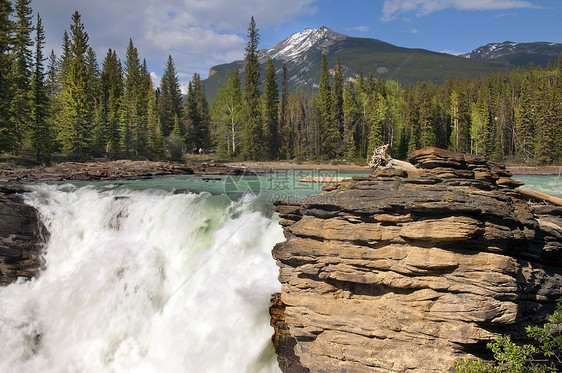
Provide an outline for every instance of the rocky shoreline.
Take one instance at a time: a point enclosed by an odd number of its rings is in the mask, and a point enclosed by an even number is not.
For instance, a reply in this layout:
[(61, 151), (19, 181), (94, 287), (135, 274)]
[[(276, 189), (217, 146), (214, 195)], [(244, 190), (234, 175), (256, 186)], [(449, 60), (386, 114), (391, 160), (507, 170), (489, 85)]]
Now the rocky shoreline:
[(108, 162), (67, 162), (55, 164), (50, 166), (23, 167), (6, 165), (0, 169), (0, 183), (13, 182), (22, 183), (40, 181), (57, 181), (70, 180), (85, 181), (131, 179), (145, 179), (167, 175), (204, 174), (218, 174), (231, 172), (235, 169), (223, 164), (203, 163), (193, 166), (180, 163), (143, 161), (120, 160)]
[[(500, 334), (508, 333), (516, 340), (523, 338), (525, 325), (540, 323), (554, 309), (555, 301), (562, 293), (562, 208), (545, 203), (529, 203), (516, 188), (520, 185), (504, 166), (476, 157), (429, 148), (414, 153), (410, 159), (412, 168), (403, 169), (389, 164), (376, 170), (368, 177), (358, 177), (327, 187), (328, 193), (307, 198), (301, 203), (280, 203), (276, 205), (287, 240), (277, 245), (272, 252), (280, 269), (281, 293), (274, 295), (270, 311), (275, 333), (273, 340), (280, 366), (284, 372), (335, 371), (356, 372), (447, 371), (458, 357), (490, 357), (484, 345)], [(34, 208), (23, 203), (24, 183), (37, 181), (143, 179), (176, 174), (212, 175), (248, 172), (269, 172), (275, 169), (336, 169), (344, 171), (366, 171), (364, 167), (355, 166), (249, 162), (226, 164), (204, 163), (193, 165), (164, 162), (115, 161), (111, 162), (68, 163), (30, 168), (4, 166), (0, 171), (0, 285), (6, 285), (20, 278), (32, 278), (41, 267), (40, 253), (48, 235)]]
[(368, 177), (354, 178), (321, 195), (309, 197), (300, 203), (278, 203), (276, 209), (282, 219), (286, 241), (276, 245), (272, 254), (277, 261), (282, 291), (274, 297), (270, 313), (275, 332), (273, 339), (281, 369), (285, 372), (327, 371), (332, 372), (442, 372), (451, 370), (456, 360), (462, 358), (492, 358), (485, 344), (501, 334), (509, 334), (516, 342), (525, 338), (525, 325), (541, 323), (554, 308), (556, 299), (562, 295), (562, 207), (541, 203), (530, 203), (515, 189), (520, 185), (503, 166), (480, 158), (433, 148), (427, 148), (413, 153), (408, 167), (381, 166)]

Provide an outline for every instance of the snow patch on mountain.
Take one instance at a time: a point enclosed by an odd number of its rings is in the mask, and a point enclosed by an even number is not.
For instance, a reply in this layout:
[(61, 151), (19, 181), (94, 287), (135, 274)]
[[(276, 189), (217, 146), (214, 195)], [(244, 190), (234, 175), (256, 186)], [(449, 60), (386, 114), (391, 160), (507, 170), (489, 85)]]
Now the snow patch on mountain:
[(525, 43), (520, 43), (509, 41), (505, 41), (501, 43), (490, 43), (475, 49), (470, 52), (463, 55), (463, 57), (486, 60), (496, 60), (514, 54), (523, 54), (532, 55), (543, 54), (549, 56), (556, 57), (562, 50), (562, 44), (556, 43), (541, 42)]
[(333, 31), (325, 26), (322, 26), (314, 29), (308, 28), (293, 34), (281, 42), (274, 45), (271, 49), (267, 50), (265, 57), (269, 57), (284, 61), (290, 61), (299, 58), (313, 47), (324, 49), (330, 46), (335, 42), (346, 38), (346, 36)]

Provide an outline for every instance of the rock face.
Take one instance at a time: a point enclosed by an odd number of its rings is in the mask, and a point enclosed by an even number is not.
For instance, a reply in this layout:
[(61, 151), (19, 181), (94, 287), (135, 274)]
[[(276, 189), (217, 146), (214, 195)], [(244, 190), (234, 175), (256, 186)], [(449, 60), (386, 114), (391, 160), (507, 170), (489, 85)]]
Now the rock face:
[(52, 166), (38, 166), (33, 168), (11, 167), (5, 167), (0, 170), (0, 182), (29, 182), (41, 180), (46, 181), (75, 180), (87, 181), (98, 180), (131, 179), (144, 179), (156, 176), (178, 174), (193, 174), (194, 172), (192, 168), (180, 163), (120, 160), (119, 160), (108, 162), (86, 162), (82, 163), (74, 162), (67, 162), (56, 164)]
[(286, 241), (275, 246), (273, 253), (280, 269), (281, 294), (274, 297), (271, 322), (275, 329), (274, 341), (280, 366), (284, 372), (442, 372), (450, 370), (457, 359), (465, 357), (490, 358), (485, 344), (500, 334), (510, 334), (515, 339), (525, 338), (525, 325), (542, 322), (547, 314), (552, 312), (562, 287), (562, 207), (527, 203), (514, 188), (519, 185), (502, 166), (477, 157), (427, 147), (412, 154), (410, 161), (417, 169), (408, 171), (390, 168), (376, 169), (370, 177), (357, 178), (321, 195), (309, 197), (299, 204), (278, 203), (276, 207), (285, 230)]
[(18, 185), (2, 185), (0, 189), (0, 286), (7, 285), (20, 277), (25, 278), (32, 278), (40, 268), (40, 252), (47, 232), (37, 216), (37, 211), (32, 207), (23, 203), (18, 193), (26, 191)]

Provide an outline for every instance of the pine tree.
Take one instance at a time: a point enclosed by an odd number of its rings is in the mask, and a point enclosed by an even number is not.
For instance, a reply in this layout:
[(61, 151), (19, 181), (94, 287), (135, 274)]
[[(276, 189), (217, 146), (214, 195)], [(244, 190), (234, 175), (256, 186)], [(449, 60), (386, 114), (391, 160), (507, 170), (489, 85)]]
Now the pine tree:
[(102, 105), (102, 94), (100, 90), (100, 71), (95, 51), (89, 46), (86, 55), (86, 73), (88, 77), (88, 82), (87, 84), (90, 97), (90, 109), (91, 114), (90, 135), (91, 138), (90, 149), (93, 154), (100, 155), (103, 151), (104, 146), (106, 145), (104, 115)]
[(12, 66), (12, 55), (11, 53), (13, 24), (10, 18), (13, 9), (10, 1), (6, 0), (0, 0), (0, 151), (15, 151), (18, 146), (16, 126), (13, 119), (11, 101), (13, 96), (12, 89), (12, 76), (11, 72)]
[(289, 91), (287, 67), (284, 62), (282, 69), (282, 84), (279, 111), (279, 121), (280, 143), (279, 154), (282, 159), (290, 159), (292, 155), (291, 148), (292, 148), (293, 138), (292, 126), (289, 118), (288, 111)]
[(183, 131), (178, 122), (174, 127), (173, 133), (179, 137), (186, 137), (185, 140), (186, 145), (191, 149), (198, 149), (203, 146), (199, 142), (199, 128), (201, 120), (197, 106), (196, 94), (193, 85), (193, 81), (189, 81), (184, 103), (185, 109), (186, 126), (187, 128)]
[(11, 111), (16, 128), (18, 141), (22, 141), (23, 137), (31, 133), (32, 129), (31, 116), (31, 103), (30, 99), (31, 95), (32, 53), (33, 40), (31, 35), (33, 31), (32, 18), (32, 10), (30, 6), (31, 0), (17, 0), (15, 4), (16, 21), (14, 23), (15, 34), (13, 40), (12, 52), (13, 54), (12, 79), (13, 89), (12, 87)]
[(123, 71), (121, 63), (114, 50), (109, 49), (102, 65), (102, 70), (100, 78), (101, 99), (103, 131), (103, 139), (105, 143), (106, 154), (111, 157), (113, 153), (119, 149), (120, 143), (119, 119), (121, 102), (123, 93)]
[(536, 108), (535, 122), (536, 154), (537, 160), (542, 164), (550, 164), (558, 158), (558, 154), (561, 150), (556, 148), (558, 131), (561, 124), (558, 109), (560, 106), (560, 92), (555, 89), (557, 86), (556, 81), (558, 77), (548, 71), (544, 71), (538, 77), (537, 88), (534, 93), (534, 100), (541, 103)]
[(243, 136), (244, 140), (243, 156), (247, 159), (262, 159), (265, 155), (263, 143), (262, 120), (260, 106), (260, 94), (259, 90), (260, 84), (260, 68), (258, 58), (259, 29), (257, 29), (254, 17), (251, 17), (247, 35), (249, 39), (245, 49), (244, 88), (243, 94), (244, 102), (244, 109), (246, 116)]
[(63, 82), (70, 69), (70, 63), (72, 58), (71, 43), (70, 37), (66, 29), (63, 35), (62, 46), (62, 54), (59, 59), (57, 68), (59, 73), (59, 83), (62, 87), (62, 82)]
[(527, 161), (531, 158), (535, 158), (535, 143), (534, 139), (535, 127), (534, 119), (536, 106), (532, 96), (532, 85), (528, 75), (522, 79), (520, 90), (520, 93), (515, 105), (515, 119), (514, 138), (516, 153), (524, 157)]
[[(332, 89), (332, 116), (336, 127), (339, 133), (338, 139), (341, 139), (344, 132), (343, 105), (343, 87), (344, 89), (342, 66), (339, 57), (336, 66), (334, 69), (334, 81)], [(339, 152), (340, 144), (338, 144), (338, 154)]]
[(198, 149), (205, 149), (209, 148), (211, 142), (210, 137), (210, 118), (209, 107), (203, 85), (199, 73), (194, 73), (193, 77), (188, 86), (188, 92), (186, 96), (185, 106), (186, 108), (186, 118), (190, 124), (188, 134), (190, 145)]
[(146, 144), (143, 145), (147, 156), (151, 159), (162, 159), (164, 156), (164, 140), (157, 110), (156, 94), (155, 94), (153, 86), (152, 79), (147, 67), (146, 60), (144, 60), (141, 69), (141, 105), (146, 111), (146, 122)]
[(48, 162), (51, 150), (51, 130), (48, 121), (48, 106), (49, 100), (47, 94), (47, 88), (45, 84), (45, 78), (43, 62), (45, 61), (43, 54), (43, 50), (45, 35), (40, 15), (38, 13), (36, 25), (35, 52), (31, 89), (32, 106), (31, 107), (31, 115), (33, 126), (33, 130), (32, 145), (35, 151), (36, 160), (44, 162)]
[(137, 107), (139, 120), (135, 135), (136, 136), (135, 153), (137, 157), (142, 157), (149, 156), (151, 152), (149, 144), (149, 132), (151, 116), (150, 111), (150, 107), (154, 98), (152, 88), (150, 73), (148, 70), (147, 64), (144, 58), (141, 65), (139, 74), (138, 91), (138, 103)]
[(279, 128), (278, 115), (279, 95), (275, 69), (272, 58), (268, 58), (267, 67), (266, 66), (263, 100), (263, 120), (264, 126), (263, 131), (267, 158), (273, 160), (278, 158), (280, 145), (279, 140)]
[(137, 132), (140, 125), (139, 104), (139, 89), (141, 72), (140, 71), (141, 67), (137, 49), (134, 45), (131, 38), (126, 53), (125, 69), (124, 90), (120, 107), (121, 112), (120, 115), (120, 148), (126, 157), (131, 157), (135, 152), (137, 148)]
[(344, 137), (343, 135), (345, 150), (345, 157), (349, 160), (355, 159), (357, 156), (356, 134), (360, 116), (361, 115), (357, 98), (357, 93), (352, 82), (348, 82), (344, 85), (343, 94), (343, 111)]
[(159, 104), (160, 120), (164, 136), (168, 136), (173, 129), (175, 117), (181, 117), (182, 111), (182, 103), (180, 85), (174, 62), (172, 57), (170, 54), (168, 57), (166, 68), (162, 77), (160, 87), (160, 99)]
[(360, 67), (356, 84), (357, 88), (357, 99), (359, 107), (358, 108), (360, 114), (359, 119), (359, 123), (357, 129), (357, 139), (358, 157), (365, 159), (366, 157), (370, 157), (372, 155), (367, 154), (369, 129), (369, 123), (367, 119), (368, 104), (369, 98), (367, 86), (365, 77), (363, 73), (362, 67)]
[(70, 52), (70, 56), (63, 56), (68, 59), (68, 66), (63, 64), (62, 74), (61, 109), (59, 122), (60, 126), (58, 136), (64, 152), (72, 153), (81, 159), (88, 149), (91, 142), (91, 130), (90, 126), (92, 118), (90, 93), (88, 89), (89, 79), (86, 61), (86, 56), (88, 49), (88, 35), (83, 24), (79, 13), (75, 12), (72, 17), (69, 51), (63, 49), (63, 53)]
[(318, 124), (316, 130), (316, 157), (327, 159), (335, 158), (339, 149), (339, 133), (336, 122), (333, 115), (332, 102), (332, 93), (330, 83), (330, 75), (326, 57), (323, 53), (322, 57), (321, 72), (318, 95), (316, 101), (316, 119)]
[(435, 94), (434, 85), (429, 82), (422, 82), (417, 88), (417, 93), (419, 104), (419, 111), (418, 118), (420, 130), (420, 147), (436, 146), (436, 140), (434, 123), (435, 103)]

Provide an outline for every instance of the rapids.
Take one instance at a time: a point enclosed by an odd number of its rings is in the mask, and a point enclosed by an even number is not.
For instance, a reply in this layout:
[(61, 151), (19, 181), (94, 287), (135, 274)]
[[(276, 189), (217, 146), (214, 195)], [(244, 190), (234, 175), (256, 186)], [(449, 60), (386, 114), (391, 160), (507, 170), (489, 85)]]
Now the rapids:
[(279, 372), (270, 339), (274, 331), (269, 324), (268, 306), (271, 294), (280, 291), (277, 266), (271, 255), (271, 248), (284, 237), (276, 216), (261, 210), (253, 198), (247, 197), (233, 202), (224, 195), (213, 195), (207, 192), (178, 194), (162, 189), (138, 189), (112, 184), (91, 186), (34, 184), (28, 187), (33, 191), (25, 196), (26, 202), (36, 207), (50, 234), (44, 256), (44, 268), (39, 276), (31, 281), (15, 283), (0, 289), (0, 372)]

